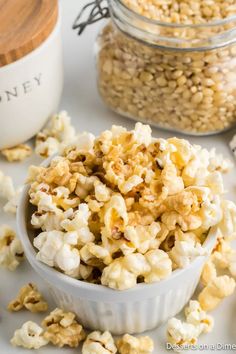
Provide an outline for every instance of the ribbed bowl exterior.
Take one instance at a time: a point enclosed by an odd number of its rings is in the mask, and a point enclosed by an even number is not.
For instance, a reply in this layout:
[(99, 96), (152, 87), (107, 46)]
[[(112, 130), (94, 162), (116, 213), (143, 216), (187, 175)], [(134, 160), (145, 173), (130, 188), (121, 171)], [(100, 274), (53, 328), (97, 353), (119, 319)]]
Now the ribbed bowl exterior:
[(49, 284), (50, 291), (57, 306), (66, 310), (74, 312), (77, 316), (80, 323), (86, 328), (103, 331), (108, 330), (114, 334), (119, 335), (126, 333), (141, 333), (145, 331), (150, 330), (162, 324), (182, 310), (182, 309), (189, 300), (194, 292), (199, 280), (199, 271), (188, 281), (179, 282), (179, 288), (173, 288), (160, 295), (156, 294), (151, 294), (147, 299), (139, 300), (135, 300), (128, 302), (118, 302), (92, 301), (80, 296), (76, 297)]

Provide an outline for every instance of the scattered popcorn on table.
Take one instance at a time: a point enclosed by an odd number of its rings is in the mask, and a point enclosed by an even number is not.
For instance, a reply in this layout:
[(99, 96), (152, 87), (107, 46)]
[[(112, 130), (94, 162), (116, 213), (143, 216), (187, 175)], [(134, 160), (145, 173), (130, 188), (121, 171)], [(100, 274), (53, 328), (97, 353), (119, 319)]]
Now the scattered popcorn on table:
[(107, 331), (103, 333), (96, 331), (91, 333), (90, 333), (83, 344), (82, 350), (82, 354), (113, 354), (117, 353), (117, 349), (115, 345), (114, 341), (110, 333)]
[(55, 345), (61, 348), (66, 345), (73, 348), (78, 347), (81, 341), (85, 339), (85, 333), (81, 325), (76, 321), (75, 316), (72, 312), (65, 312), (57, 307), (54, 311), (53, 311), (43, 320), (42, 325), (45, 329), (44, 336), (45, 339)]
[(19, 201), (20, 195), (23, 189), (23, 186), (21, 186), (17, 188), (13, 197), (12, 196), (4, 206), (3, 208), (4, 212), (14, 214), (16, 214), (17, 209)]
[(194, 345), (197, 343), (199, 336), (203, 333), (207, 333), (212, 331), (214, 325), (214, 321), (212, 317), (206, 314), (206, 313), (201, 307), (200, 302), (191, 300), (189, 304), (185, 309), (186, 322), (183, 322), (177, 318), (173, 318), (168, 321), (167, 326), (167, 342), (175, 346), (175, 351), (181, 351), (186, 346), (190, 345)]
[(207, 315), (205, 311), (203, 310), (202, 309), (199, 302), (195, 300), (191, 300), (188, 307), (185, 308), (185, 310), (186, 322), (194, 325), (195, 326), (200, 325), (204, 325), (202, 326), (204, 334), (205, 333), (211, 332), (214, 325), (214, 321), (212, 317), (212, 316)]
[(198, 297), (198, 300), (202, 309), (205, 311), (210, 311), (217, 307), (219, 304), (224, 298), (229, 296), (233, 294), (234, 290), (235, 290), (236, 284), (235, 280), (226, 275), (222, 276), (219, 276), (215, 278), (212, 279), (201, 292)]
[(1, 170), (0, 173), (0, 198), (2, 198), (8, 200), (9, 200), (15, 196), (15, 191), (13, 183), (12, 178), (8, 176), (5, 176), (3, 172)]
[(37, 134), (36, 139), (36, 145), (35, 152), (42, 157), (46, 158), (58, 152), (62, 146), (72, 143), (76, 136), (74, 127), (71, 124), (71, 119), (64, 110), (58, 114), (53, 116), (50, 120), (45, 128), (41, 132)]
[[(230, 239), (236, 236), (236, 207), (234, 203), (224, 200), (224, 188), (222, 174), (228, 171), (232, 164), (221, 155), (217, 155), (214, 149), (210, 151), (179, 138), (164, 139), (152, 137), (150, 127), (137, 122), (134, 130), (128, 131), (122, 127), (115, 126), (103, 132), (96, 139), (90, 132), (76, 135), (65, 112), (53, 117), (49, 125), (37, 138), (38, 150), (42, 155), (47, 156), (59, 149), (60, 156), (53, 158), (48, 167), (31, 167), (29, 172), (30, 200), (35, 209), (30, 222), (37, 233), (33, 243), (38, 250), (37, 259), (75, 278), (121, 290), (133, 287), (140, 282), (150, 283), (167, 278), (173, 270), (187, 267), (197, 257), (206, 255), (203, 244), (211, 227), (218, 225), (224, 237)], [(46, 148), (49, 137), (55, 142), (57, 148)], [(232, 256), (231, 271), (236, 267)]]
[(123, 337), (116, 342), (118, 350), (120, 354), (148, 354), (152, 353), (154, 349), (154, 345), (152, 340), (149, 336), (141, 337), (137, 338), (126, 333)]
[(202, 326), (196, 326), (190, 323), (180, 321), (180, 320), (176, 318), (173, 318), (168, 321), (167, 328), (167, 342), (171, 344), (179, 347), (180, 352), (182, 347), (191, 345), (195, 345), (197, 342), (198, 338), (202, 332)]
[(28, 349), (38, 349), (48, 344), (48, 340), (43, 337), (43, 329), (35, 323), (31, 321), (27, 321), (29, 322), (24, 323), (22, 327), (20, 329), (16, 330), (12, 339), (11, 340), (11, 344), (15, 346), (21, 346)]
[(12, 300), (8, 305), (8, 310), (13, 311), (18, 311), (22, 309), (24, 307), (30, 311), (34, 313), (37, 312), (43, 312), (47, 311), (48, 307), (47, 303), (44, 300), (41, 294), (38, 290), (36, 285), (29, 283), (21, 288), (16, 298), (17, 299)]
[(22, 246), (20, 240), (17, 239), (16, 236), (15, 232), (10, 227), (6, 225), (2, 225), (0, 228), (0, 266), (1, 266), (10, 270), (10, 271), (14, 271), (19, 265), (20, 263), (24, 258), (24, 254)]
[(8, 148), (1, 150), (1, 154), (10, 162), (22, 161), (24, 160), (32, 154), (32, 150), (30, 146), (25, 144), (20, 144), (20, 145), (10, 148)]

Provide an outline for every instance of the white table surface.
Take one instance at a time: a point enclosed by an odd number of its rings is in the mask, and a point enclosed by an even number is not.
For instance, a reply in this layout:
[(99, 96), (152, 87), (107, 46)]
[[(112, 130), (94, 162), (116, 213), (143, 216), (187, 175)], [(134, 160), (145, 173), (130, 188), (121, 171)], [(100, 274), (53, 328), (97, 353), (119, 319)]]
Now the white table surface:
[[(64, 52), (65, 76), (65, 86), (60, 108), (68, 111), (72, 118), (74, 126), (80, 131), (86, 130), (96, 134), (105, 129), (109, 128), (112, 124), (121, 125), (132, 128), (135, 123), (113, 113), (106, 108), (99, 98), (96, 88), (96, 79), (94, 64), (94, 42), (99, 29), (103, 25), (99, 22), (86, 30), (82, 36), (78, 37), (71, 27), (73, 21), (81, 6), (88, 1), (82, 0), (61, 0), (62, 10), (62, 25)], [(11, 314), (6, 309), (7, 304), (16, 294), (20, 287), (28, 282), (35, 282), (48, 300), (52, 310), (55, 306), (43, 282), (25, 261), (14, 273), (0, 269), (0, 354), (26, 353), (27, 350), (12, 347), (9, 343), (15, 329), (19, 328), (25, 321), (32, 320), (39, 323), (44, 316), (38, 314), (34, 315), (27, 311)], [(200, 337), (199, 344), (213, 344), (220, 343), (231, 344), (236, 343), (236, 298), (235, 294), (223, 302), (220, 307), (213, 312), (215, 319), (215, 327), (212, 333)], [(18, 163), (10, 164), (0, 157), (0, 169), (13, 178), (16, 186), (22, 184), (26, 176), (28, 165), (39, 163), (41, 160), (35, 156), (31, 156), (25, 163)], [(235, 132), (231, 131), (225, 134), (209, 137), (189, 138), (191, 142), (199, 144), (209, 148), (216, 147), (217, 151), (222, 153), (227, 157), (234, 159), (228, 147), (228, 142)], [(155, 342), (154, 354), (163, 354), (168, 352), (165, 348), (165, 325), (158, 329), (149, 333)], [(225, 182), (230, 198), (236, 201), (236, 168), (230, 174), (225, 177)], [(80, 353), (79, 349), (59, 349), (48, 345), (35, 352), (40, 354), (69, 353)], [(0, 210), (0, 223), (7, 223), (15, 228), (15, 220), (13, 216), (5, 214)], [(154, 136), (168, 137), (173, 134), (161, 130), (153, 129)], [(222, 353), (232, 353), (236, 351), (221, 350)], [(205, 350), (204, 353), (212, 353), (212, 350)], [(193, 351), (198, 354), (203, 351)]]

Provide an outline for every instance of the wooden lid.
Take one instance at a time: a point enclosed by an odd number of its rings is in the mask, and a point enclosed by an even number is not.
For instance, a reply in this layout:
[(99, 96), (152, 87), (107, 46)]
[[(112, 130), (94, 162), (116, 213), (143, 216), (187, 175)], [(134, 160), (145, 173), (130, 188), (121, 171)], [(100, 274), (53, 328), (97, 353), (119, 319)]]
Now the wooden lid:
[(58, 17), (58, 0), (0, 0), (0, 67), (11, 63), (25, 56), (39, 46), (50, 34), (54, 28)]

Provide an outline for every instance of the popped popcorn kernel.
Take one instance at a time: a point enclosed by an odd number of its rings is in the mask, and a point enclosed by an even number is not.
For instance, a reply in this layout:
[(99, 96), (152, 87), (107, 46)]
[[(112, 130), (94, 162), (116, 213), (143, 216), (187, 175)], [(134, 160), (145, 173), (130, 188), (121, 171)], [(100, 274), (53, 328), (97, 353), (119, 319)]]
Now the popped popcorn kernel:
[(53, 311), (43, 320), (42, 325), (45, 329), (45, 331), (43, 335), (46, 340), (57, 346), (61, 348), (66, 345), (73, 348), (78, 347), (81, 341), (85, 339), (85, 333), (81, 325), (77, 322), (75, 318), (75, 314), (69, 312), (65, 312), (57, 307), (54, 311)]
[(32, 149), (29, 145), (25, 144), (21, 144), (14, 147), (1, 150), (1, 154), (10, 162), (22, 161), (24, 160), (32, 154)]
[(38, 349), (48, 344), (48, 340), (43, 336), (43, 329), (35, 323), (31, 321), (27, 321), (29, 322), (24, 323), (22, 327), (20, 329), (16, 330), (12, 339), (11, 340), (11, 344), (14, 346), (20, 346), (29, 349)]
[(24, 307), (30, 311), (34, 313), (37, 312), (43, 312), (47, 311), (48, 307), (47, 302), (43, 299), (42, 295), (38, 290), (36, 285), (31, 283), (29, 283), (21, 288), (16, 298), (9, 303), (7, 308), (11, 311), (19, 311)]
[(35, 152), (40, 156), (46, 158), (58, 152), (60, 148), (73, 142), (76, 137), (75, 130), (71, 124), (71, 119), (64, 110), (58, 114), (53, 116), (52, 116), (46, 127), (42, 131), (37, 134), (36, 139), (36, 145)]
[(24, 258), (24, 252), (20, 240), (17, 239), (16, 236), (15, 232), (10, 227), (6, 225), (2, 225), (0, 228), (0, 266), (1, 266), (10, 270), (10, 271), (14, 271), (17, 268)]
[(6, 176), (1, 170), (0, 172), (0, 198), (2, 198), (8, 200), (9, 200), (14, 197), (15, 193), (15, 191), (12, 179), (10, 176)]
[(236, 284), (235, 280), (226, 275), (222, 276), (219, 276), (215, 278), (213, 278), (211, 282), (207, 284), (207, 285), (201, 292), (198, 297), (198, 300), (202, 309), (205, 311), (210, 311), (217, 307), (219, 304), (224, 298), (229, 296), (233, 294), (234, 290), (235, 290)]
[(115, 345), (114, 341), (110, 333), (107, 331), (103, 333), (96, 331), (91, 333), (87, 336), (87, 337), (83, 345), (82, 350), (82, 354), (113, 354), (117, 353), (117, 349)]
[(153, 352), (154, 348), (154, 346), (153, 342), (151, 338), (147, 336), (141, 337), (135, 337), (128, 334), (125, 334), (123, 337), (116, 342), (118, 350), (120, 354), (148, 354)]
[(214, 321), (213, 317), (206, 314), (206, 313), (201, 307), (199, 302), (195, 300), (191, 300), (189, 304), (190, 305), (185, 308), (185, 314), (187, 323), (190, 323), (196, 326), (199, 325), (203, 325), (203, 330), (201, 330), (205, 333), (207, 333), (211, 331), (214, 325)]

